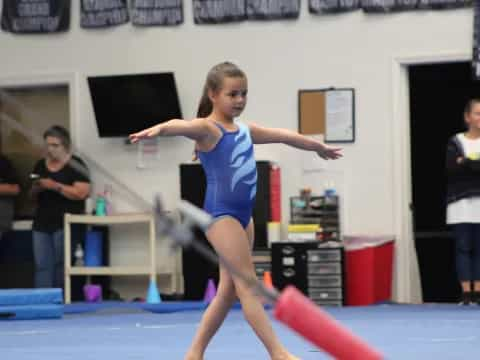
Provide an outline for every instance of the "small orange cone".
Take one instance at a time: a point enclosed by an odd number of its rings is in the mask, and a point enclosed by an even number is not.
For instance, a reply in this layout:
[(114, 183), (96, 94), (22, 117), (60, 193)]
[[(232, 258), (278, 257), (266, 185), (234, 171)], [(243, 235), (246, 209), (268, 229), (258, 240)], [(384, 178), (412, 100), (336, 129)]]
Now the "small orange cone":
[(265, 287), (269, 288), (273, 288), (273, 284), (272, 280), (271, 273), (270, 271), (265, 271), (263, 276), (263, 280)]

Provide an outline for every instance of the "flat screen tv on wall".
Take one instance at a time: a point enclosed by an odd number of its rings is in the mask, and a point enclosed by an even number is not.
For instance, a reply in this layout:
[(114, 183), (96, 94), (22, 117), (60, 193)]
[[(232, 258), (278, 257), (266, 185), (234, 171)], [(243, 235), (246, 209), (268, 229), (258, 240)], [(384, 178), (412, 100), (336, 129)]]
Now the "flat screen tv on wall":
[(172, 72), (160, 73), (135, 74), (100, 76), (91, 76), (87, 78), (98, 131), (100, 137), (125, 137), (132, 133), (165, 121), (175, 118), (180, 119), (182, 116), (174, 76)]

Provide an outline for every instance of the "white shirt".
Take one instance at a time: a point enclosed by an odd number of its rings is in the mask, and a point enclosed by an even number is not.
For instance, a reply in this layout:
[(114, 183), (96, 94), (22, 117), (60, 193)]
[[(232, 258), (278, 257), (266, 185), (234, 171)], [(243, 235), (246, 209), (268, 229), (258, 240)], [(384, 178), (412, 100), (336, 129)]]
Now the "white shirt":
[[(480, 197), (475, 197), (471, 198), (465, 198), (448, 204), (447, 209), (447, 224), (470, 223), (480, 223)], [(462, 133), (456, 135), (463, 147), (466, 158), (473, 154), (480, 154), (480, 139), (474, 139), (476, 140), (469, 139)]]

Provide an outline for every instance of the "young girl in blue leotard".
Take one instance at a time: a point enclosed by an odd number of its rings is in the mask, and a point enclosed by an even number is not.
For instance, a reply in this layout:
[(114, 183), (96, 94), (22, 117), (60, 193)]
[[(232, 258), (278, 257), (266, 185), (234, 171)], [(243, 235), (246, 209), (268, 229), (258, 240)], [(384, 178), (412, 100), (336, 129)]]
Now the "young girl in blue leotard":
[[(223, 255), (229, 263), (245, 275), (256, 276), (251, 254), (253, 243), (253, 223), (251, 217), (255, 199), (257, 174), (252, 144), (283, 143), (299, 149), (316, 152), (323, 159), (336, 159), (341, 157), (339, 148), (334, 148), (290, 130), (274, 128), (266, 128), (252, 123), (246, 124), (234, 121), (245, 109), (247, 98), (247, 77), (235, 64), (226, 62), (214, 66), (208, 74), (196, 119), (189, 121), (174, 119), (136, 133), (129, 136), (132, 142), (157, 136), (185, 136), (195, 141), (195, 148), (206, 174), (207, 186), (204, 209), (216, 219), (206, 232), (207, 239), (217, 251)], [(261, 302), (243, 282), (229, 273), (224, 267), (220, 264), (220, 279), (217, 294), (206, 310), (193, 341), (185, 356), (185, 360), (201, 360), (209, 342), (220, 326), (237, 297), (240, 301), (246, 319), (266, 348), (272, 360), (292, 360), (297, 359), (284, 348), (275, 335)]]

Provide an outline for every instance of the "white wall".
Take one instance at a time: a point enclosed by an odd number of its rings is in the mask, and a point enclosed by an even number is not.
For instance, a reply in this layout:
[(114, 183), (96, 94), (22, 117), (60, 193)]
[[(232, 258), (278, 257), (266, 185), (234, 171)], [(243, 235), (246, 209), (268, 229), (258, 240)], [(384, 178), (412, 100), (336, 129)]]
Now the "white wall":
[[(84, 30), (79, 27), (79, 6), (74, 6), (70, 32), (63, 34), (32, 36), (0, 33), (0, 76), (13, 76), (43, 73), (79, 72), (78, 111), (75, 125), (77, 145), (109, 169), (125, 183), (135, 188), (146, 200), (160, 190), (170, 209), (179, 198), (179, 163), (190, 160), (192, 145), (185, 139), (160, 139), (161, 164), (157, 167), (140, 171), (135, 168), (136, 152), (126, 149), (120, 140), (98, 139), (85, 77), (89, 75), (160, 71), (174, 71), (185, 118), (194, 115), (206, 73), (215, 63), (228, 59), (240, 65), (249, 76), (249, 104), (242, 118), (256, 121), (263, 125), (297, 129), (297, 90), (330, 86), (354, 87), (356, 91), (356, 143), (345, 146), (343, 159), (329, 165), (329, 170), (341, 175), (344, 198), (344, 234), (395, 234), (397, 228), (392, 193), (399, 190), (394, 187), (394, 143), (397, 136), (393, 132), (392, 60), (396, 57), (434, 56), (445, 54), (471, 54), (473, 10), (409, 12), (385, 15), (366, 15), (359, 11), (350, 14), (320, 17), (308, 14), (306, 1), (302, 1), (302, 14), (297, 21), (249, 22), (226, 25), (198, 26), (193, 24), (191, 1), (184, 1), (185, 24), (172, 28), (134, 28), (129, 24), (106, 30)], [(322, 176), (305, 178), (302, 173), (300, 152), (279, 145), (257, 146), (257, 158), (277, 161), (282, 169), (283, 221), (288, 223), (288, 196), (297, 193), (302, 185), (315, 181), (314, 188), (323, 182)], [(398, 239), (399, 243), (412, 239)]]

